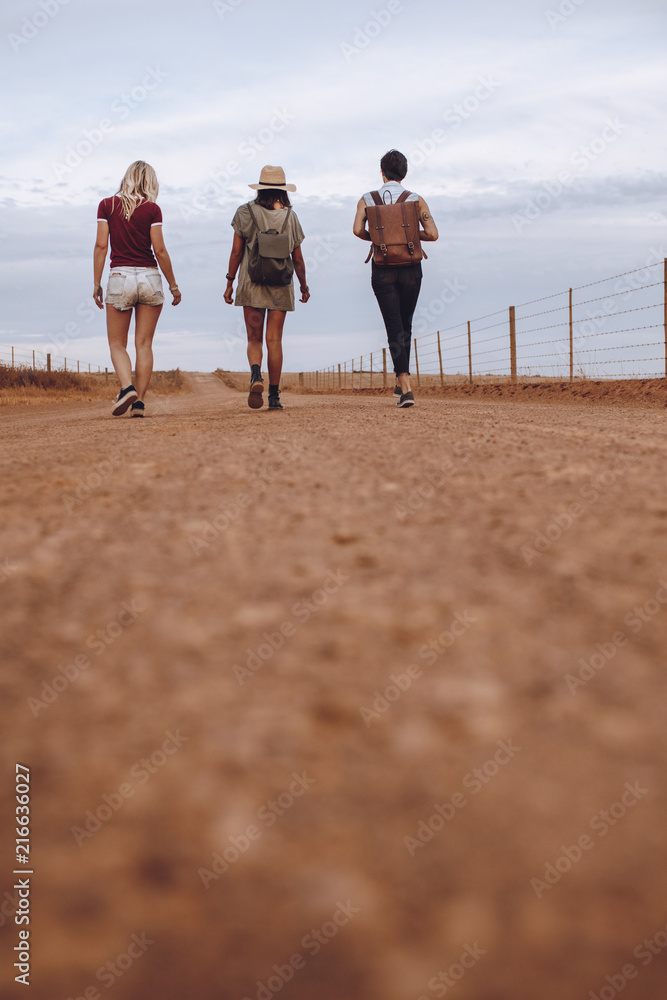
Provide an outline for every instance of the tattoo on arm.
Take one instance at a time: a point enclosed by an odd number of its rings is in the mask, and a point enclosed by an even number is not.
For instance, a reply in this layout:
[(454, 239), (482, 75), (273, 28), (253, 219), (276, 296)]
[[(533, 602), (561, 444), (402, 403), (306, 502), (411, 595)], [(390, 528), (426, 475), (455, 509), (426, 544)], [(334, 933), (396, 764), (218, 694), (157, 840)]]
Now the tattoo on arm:
[(431, 219), (430, 213), (429, 215), (428, 212), (423, 212), (421, 217), (424, 222), (425, 222)]

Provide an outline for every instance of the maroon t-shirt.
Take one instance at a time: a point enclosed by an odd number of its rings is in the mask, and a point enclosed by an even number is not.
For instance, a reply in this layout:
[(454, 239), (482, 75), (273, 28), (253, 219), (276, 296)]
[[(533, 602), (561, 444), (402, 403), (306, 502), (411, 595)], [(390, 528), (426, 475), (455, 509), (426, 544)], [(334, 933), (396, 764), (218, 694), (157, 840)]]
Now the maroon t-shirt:
[(152, 225), (162, 225), (162, 211), (156, 203), (143, 201), (136, 207), (129, 220), (125, 219), (120, 198), (115, 196), (101, 200), (98, 209), (98, 221), (107, 221), (109, 226), (111, 249), (110, 267), (126, 266), (137, 267), (157, 267), (157, 262), (151, 246), (150, 231)]

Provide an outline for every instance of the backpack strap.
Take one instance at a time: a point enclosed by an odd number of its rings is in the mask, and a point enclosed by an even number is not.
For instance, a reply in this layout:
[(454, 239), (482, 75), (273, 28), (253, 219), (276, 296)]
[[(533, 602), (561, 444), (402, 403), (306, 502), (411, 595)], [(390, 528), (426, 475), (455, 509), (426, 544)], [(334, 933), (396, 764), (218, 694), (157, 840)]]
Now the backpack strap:
[(287, 207), (287, 212), (284, 223), (280, 231), (281, 234), (284, 233), (288, 224), (290, 216), (292, 211), (291, 207)]
[(398, 198), (396, 203), (402, 203), (406, 201), (412, 192), (405, 190), (404, 190)]
[(375, 204), (381, 206), (384, 204), (377, 190), (370, 192), (372, 198)]
[(259, 225), (252, 207), (252, 203), (248, 201), (247, 205), (249, 209), (252, 221), (256, 229), (259, 233)]

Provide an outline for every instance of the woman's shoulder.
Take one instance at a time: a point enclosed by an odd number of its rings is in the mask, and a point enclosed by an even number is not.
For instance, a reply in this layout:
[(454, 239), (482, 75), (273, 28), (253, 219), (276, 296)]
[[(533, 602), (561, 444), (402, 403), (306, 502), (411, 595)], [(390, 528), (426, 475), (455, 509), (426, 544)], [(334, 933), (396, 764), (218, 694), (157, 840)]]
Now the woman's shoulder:
[(240, 205), (236, 210), (234, 218), (239, 219), (250, 219), (252, 214), (251, 211), (251, 206), (252, 202), (247, 202)]

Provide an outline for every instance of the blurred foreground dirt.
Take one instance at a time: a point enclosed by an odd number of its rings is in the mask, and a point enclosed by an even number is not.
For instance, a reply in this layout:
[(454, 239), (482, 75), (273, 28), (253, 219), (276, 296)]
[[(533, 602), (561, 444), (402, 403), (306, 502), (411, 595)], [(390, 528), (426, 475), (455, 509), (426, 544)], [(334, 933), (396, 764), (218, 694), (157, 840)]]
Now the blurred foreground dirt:
[[(452, 994), (461, 1000), (581, 1000), (623, 992), (626, 1000), (655, 1000), (664, 992), (667, 916), (664, 651), (667, 632), (667, 501), (664, 495), (667, 417), (654, 408), (424, 399), (413, 410), (397, 411), (391, 398), (284, 394), (285, 412), (250, 411), (243, 395), (205, 375), (188, 395), (150, 399), (149, 419), (110, 418), (108, 403), (76, 403), (3, 411), (2, 489), (4, 512), (0, 554), (3, 712), (2, 871), (9, 894), (0, 908), (3, 997), (180, 1000), (415, 1000)], [(32, 780), (31, 990), (13, 984), (12, 854), (14, 762), (30, 767)]]

